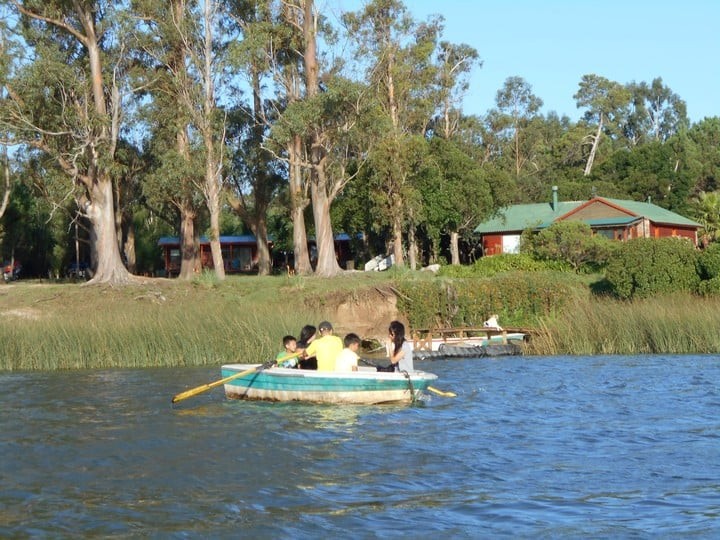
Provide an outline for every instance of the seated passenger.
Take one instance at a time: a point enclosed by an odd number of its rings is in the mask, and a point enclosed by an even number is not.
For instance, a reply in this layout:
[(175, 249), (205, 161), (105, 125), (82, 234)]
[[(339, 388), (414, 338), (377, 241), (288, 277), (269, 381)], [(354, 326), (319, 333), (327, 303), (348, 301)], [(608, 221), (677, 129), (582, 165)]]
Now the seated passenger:
[(324, 321), (318, 326), (320, 337), (313, 340), (303, 353), (304, 358), (315, 356), (317, 357), (317, 371), (335, 371), (335, 361), (338, 356), (344, 347), (343, 342), (338, 336), (333, 335), (333, 328), (330, 322)]
[[(316, 327), (311, 325), (305, 325), (301, 330), (299, 338), (297, 342), (297, 350), (301, 352), (305, 350), (316, 337), (317, 331)], [(317, 368), (317, 360), (315, 356), (304, 358), (300, 358), (298, 365), (299, 369), (316, 370)]]
[(340, 353), (336, 359), (335, 366), (335, 371), (343, 372), (358, 371), (358, 363), (359, 357), (357, 353), (361, 344), (361, 339), (354, 333), (348, 333), (343, 340), (345, 348)]
[(297, 342), (295, 337), (287, 334), (283, 339), (284, 350), (280, 352), (276, 355), (276, 361), (280, 367), (295, 367), (297, 364), (297, 358), (295, 354), (297, 347)]

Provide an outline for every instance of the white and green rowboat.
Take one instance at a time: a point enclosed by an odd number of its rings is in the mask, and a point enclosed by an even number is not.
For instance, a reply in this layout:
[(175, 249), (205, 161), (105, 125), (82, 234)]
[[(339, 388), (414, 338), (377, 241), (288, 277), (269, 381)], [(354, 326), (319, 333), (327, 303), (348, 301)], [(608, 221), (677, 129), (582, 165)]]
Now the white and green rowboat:
[(419, 371), (408, 374), (393, 372), (377, 372), (375, 368), (361, 367), (355, 372), (330, 372), (274, 367), (262, 370), (262, 364), (228, 364), (222, 366), (222, 377), (227, 378), (243, 372), (248, 372), (224, 383), (227, 398), (281, 401), (303, 401), (325, 403), (360, 404), (371, 404), (414, 401), (437, 377), (435, 374)]

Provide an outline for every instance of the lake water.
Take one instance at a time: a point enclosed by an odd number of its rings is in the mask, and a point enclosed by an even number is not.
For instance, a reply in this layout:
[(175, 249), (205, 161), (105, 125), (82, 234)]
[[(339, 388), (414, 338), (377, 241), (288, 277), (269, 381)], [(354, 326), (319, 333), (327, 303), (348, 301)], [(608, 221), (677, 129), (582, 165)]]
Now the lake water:
[(175, 393), (219, 378), (219, 368), (0, 374), (0, 537), (347, 538), (605, 537), (718, 537), (720, 533), (720, 362), (712, 356), (638, 356), (634, 357), (522, 357), (422, 362), (415, 366), (440, 375), (435, 387), (456, 392), (456, 399), (432, 395), (413, 406), (348, 407), (225, 401), (221, 387), (171, 406), (170, 399)]

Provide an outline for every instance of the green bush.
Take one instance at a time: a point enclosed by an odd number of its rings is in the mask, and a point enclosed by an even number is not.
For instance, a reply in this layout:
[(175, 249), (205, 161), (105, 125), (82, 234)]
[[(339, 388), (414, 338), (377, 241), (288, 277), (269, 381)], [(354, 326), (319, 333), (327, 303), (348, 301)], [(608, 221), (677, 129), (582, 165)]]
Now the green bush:
[(570, 274), (554, 272), (510, 272), (491, 278), (462, 278), (450, 279), (441, 277), (423, 282), (401, 282), (396, 285), (399, 292), (398, 309), (407, 315), (412, 328), (456, 327), (461, 326), (481, 326), (483, 321), (491, 314), (499, 314), (502, 326), (519, 326), (529, 324), (541, 316), (550, 315), (563, 308), (570, 299), (578, 295), (589, 295), (588, 289)]
[(600, 235), (593, 234), (591, 227), (584, 222), (576, 221), (560, 221), (553, 224), (537, 233), (526, 231), (523, 236), (522, 251), (530, 255), (537, 260), (550, 261), (559, 261), (570, 266), (575, 272), (586, 271), (595, 271), (605, 265), (609, 257), (611, 241)]
[(560, 271), (568, 270), (569, 266), (561, 261), (541, 261), (534, 259), (530, 254), (502, 254), (492, 256), (482, 257), (471, 265), (463, 266), (442, 266), (438, 275), (445, 277), (461, 278), (478, 277), (488, 277), (503, 273), (514, 271), (536, 272), (553, 270)]
[(606, 278), (616, 296), (623, 299), (638, 298), (647, 298), (654, 295), (678, 292), (697, 292), (700, 280), (697, 270), (697, 253), (691, 242), (678, 238), (641, 238), (622, 243), (613, 251), (613, 255), (606, 268)]
[(709, 279), (701, 281), (699, 285), (699, 292), (704, 296), (720, 296), (720, 276)]
[(698, 261), (698, 265), (701, 278), (708, 280), (719, 277), (720, 275), (720, 243), (716, 242), (706, 248), (700, 255)]

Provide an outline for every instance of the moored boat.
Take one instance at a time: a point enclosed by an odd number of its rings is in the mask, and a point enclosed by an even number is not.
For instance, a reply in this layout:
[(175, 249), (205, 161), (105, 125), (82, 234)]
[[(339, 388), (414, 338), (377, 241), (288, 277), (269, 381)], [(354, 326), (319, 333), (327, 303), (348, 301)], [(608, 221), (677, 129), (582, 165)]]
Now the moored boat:
[(223, 379), (247, 371), (245, 375), (229, 380), (224, 385), (227, 398), (281, 401), (303, 401), (323, 403), (362, 404), (373, 404), (399, 402), (412, 402), (437, 378), (435, 374), (417, 371), (408, 374), (393, 372), (378, 372), (373, 368), (361, 367), (355, 372), (330, 372), (273, 367), (268, 369), (263, 369), (261, 364), (229, 364), (221, 366)]
[(513, 341), (518, 342), (522, 342), (525, 337), (525, 333), (514, 332), (483, 336), (452, 337), (446, 336), (433, 338), (422, 340), (416, 340), (414, 344), (416, 351), (424, 350), (439, 351), (449, 346), (462, 347), (483, 347), (491, 345), (497, 345), (506, 344)]

